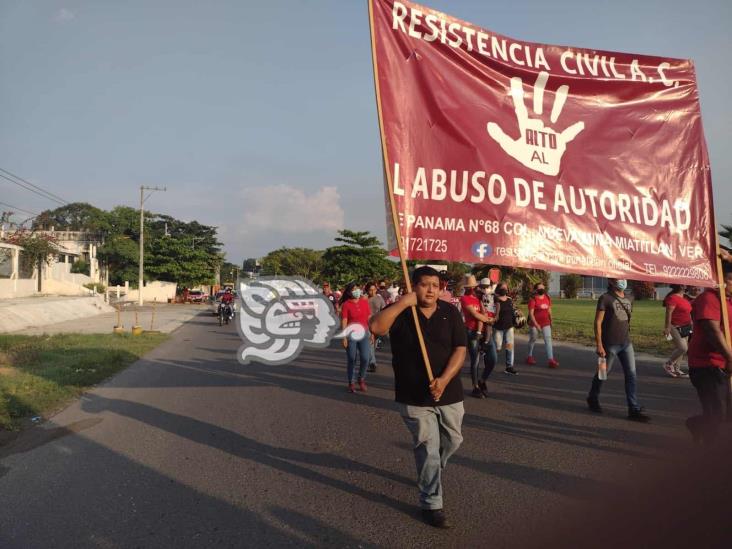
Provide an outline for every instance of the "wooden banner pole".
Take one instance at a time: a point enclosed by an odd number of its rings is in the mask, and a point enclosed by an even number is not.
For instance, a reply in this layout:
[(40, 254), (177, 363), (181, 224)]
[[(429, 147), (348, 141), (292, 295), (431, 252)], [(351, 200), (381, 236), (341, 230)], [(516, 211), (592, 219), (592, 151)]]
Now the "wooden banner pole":
[[(401, 235), (393, 189), (393, 183), (389, 167), (388, 154), (383, 123), (380, 91), (378, 81), (378, 74), (373, 16), (373, 0), (367, 0), (368, 4), (374, 78), (382, 151), (382, 157), (384, 174), (387, 185), (393, 227), (397, 243), (401, 265), (407, 291), (412, 293), (412, 287), (405, 258), (406, 252)], [(428, 379), (431, 383), (434, 378), (419, 321), (418, 313), (415, 306), (411, 306), (411, 310)]]

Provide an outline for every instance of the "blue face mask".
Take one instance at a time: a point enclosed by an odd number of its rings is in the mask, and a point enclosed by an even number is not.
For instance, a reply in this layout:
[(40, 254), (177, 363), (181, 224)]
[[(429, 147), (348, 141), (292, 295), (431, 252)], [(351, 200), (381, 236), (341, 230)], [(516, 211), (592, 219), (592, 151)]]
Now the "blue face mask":
[(361, 297), (362, 293), (360, 289), (354, 289), (353, 291), (352, 289), (352, 294), (353, 298), (359, 299)]
[(627, 288), (627, 280), (623, 279), (621, 279), (616, 281), (615, 285), (618, 290), (623, 291)]

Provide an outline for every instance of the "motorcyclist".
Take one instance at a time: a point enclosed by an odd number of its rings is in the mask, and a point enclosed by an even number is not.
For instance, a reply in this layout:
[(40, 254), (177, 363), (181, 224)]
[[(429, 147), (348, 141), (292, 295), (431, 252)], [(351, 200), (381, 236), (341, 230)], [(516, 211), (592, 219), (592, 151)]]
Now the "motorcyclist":
[(220, 307), (229, 307), (233, 313), (233, 309), (232, 305), (234, 300), (234, 296), (232, 292), (231, 288), (226, 288), (225, 292), (221, 297), (221, 302)]

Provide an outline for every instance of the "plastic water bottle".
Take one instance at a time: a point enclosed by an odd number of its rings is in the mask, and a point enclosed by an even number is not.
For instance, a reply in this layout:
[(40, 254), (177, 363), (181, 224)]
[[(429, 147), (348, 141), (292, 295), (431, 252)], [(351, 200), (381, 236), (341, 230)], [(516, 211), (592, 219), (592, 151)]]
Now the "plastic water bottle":
[(602, 381), (607, 380), (607, 363), (605, 357), (600, 356), (598, 359), (598, 368), (597, 372), (598, 376), (598, 379)]

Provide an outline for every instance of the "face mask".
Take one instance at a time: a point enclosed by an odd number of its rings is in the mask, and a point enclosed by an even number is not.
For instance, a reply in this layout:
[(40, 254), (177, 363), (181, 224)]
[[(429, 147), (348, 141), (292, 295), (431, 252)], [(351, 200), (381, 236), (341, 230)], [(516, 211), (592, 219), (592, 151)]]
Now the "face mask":
[(623, 291), (627, 288), (627, 280), (622, 279), (616, 281), (615, 285), (618, 290)]
[(352, 290), (352, 297), (358, 299), (361, 297), (361, 293), (362, 293), (360, 289), (356, 289)]
[(495, 290), (495, 293), (500, 296), (504, 296), (507, 295), (507, 289), (503, 288), (500, 288)]
[(541, 288), (543, 289), (538, 289), (537, 292), (538, 295), (544, 295), (545, 291), (545, 289)]

